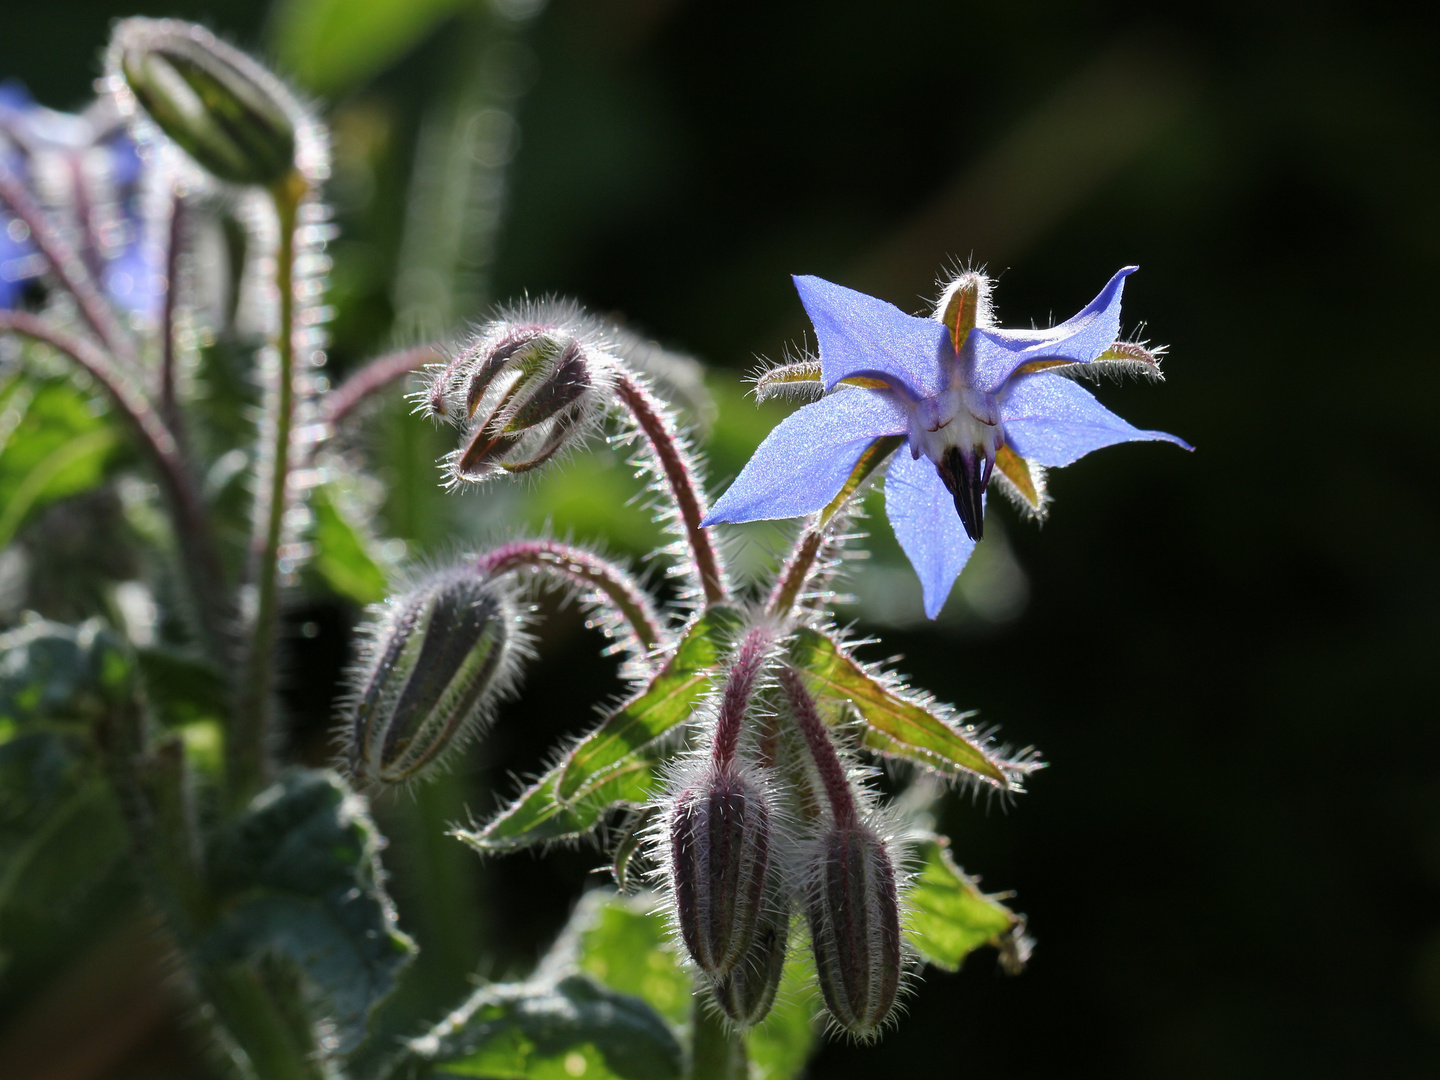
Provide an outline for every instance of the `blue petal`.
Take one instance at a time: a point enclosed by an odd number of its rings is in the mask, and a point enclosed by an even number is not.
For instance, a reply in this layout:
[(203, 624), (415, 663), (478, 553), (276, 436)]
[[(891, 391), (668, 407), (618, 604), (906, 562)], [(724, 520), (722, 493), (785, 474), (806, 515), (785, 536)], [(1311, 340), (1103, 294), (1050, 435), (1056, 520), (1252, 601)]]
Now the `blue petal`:
[(1118, 271), (1094, 300), (1069, 320), (1050, 328), (1030, 331), (977, 328), (970, 337), (975, 349), (970, 371), (970, 385), (984, 393), (995, 393), (1020, 365), (1038, 361), (1055, 360), (1089, 363), (1119, 339), (1121, 297), (1125, 278), (1139, 268), (1131, 265)]
[(904, 389), (914, 401), (933, 396), (945, 388), (945, 369), (953, 352), (948, 332), (938, 321), (907, 315), (892, 304), (807, 274), (792, 278), (818, 337), (825, 389), (831, 389), (842, 379), (854, 376), (881, 378)]
[(1007, 444), (1020, 456), (1046, 466), (1065, 466), (1096, 449), (1127, 441), (1164, 440), (1192, 450), (1188, 443), (1168, 433), (1137, 429), (1104, 407), (1086, 390), (1072, 380), (1056, 374), (1038, 373), (1019, 377), (1007, 388), (999, 407)]
[(922, 586), (925, 614), (932, 619), (937, 618), (958, 576), (973, 552), (975, 543), (966, 533), (954, 506), (952, 497), (928, 457), (914, 458), (902, 448), (892, 459), (885, 482), (886, 511), (896, 537), (915, 569)]
[(909, 425), (904, 411), (889, 392), (847, 388), (797, 410), (771, 431), (728, 490), (721, 496), (702, 525), (801, 516), (821, 509), (838, 493), (866, 447), (877, 437), (904, 433)]

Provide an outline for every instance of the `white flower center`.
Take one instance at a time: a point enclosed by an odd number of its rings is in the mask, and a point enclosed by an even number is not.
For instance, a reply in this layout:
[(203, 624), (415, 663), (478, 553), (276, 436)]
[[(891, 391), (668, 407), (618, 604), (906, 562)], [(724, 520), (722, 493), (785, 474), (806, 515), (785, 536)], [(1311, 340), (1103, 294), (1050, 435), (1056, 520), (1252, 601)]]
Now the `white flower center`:
[(955, 372), (948, 388), (933, 397), (914, 402), (906, 401), (910, 424), (909, 439), (912, 455), (918, 458), (922, 452), (933, 462), (939, 463), (951, 446), (974, 452), (976, 456), (992, 462), (1004, 440), (998, 405), (993, 396), (976, 391), (964, 384)]

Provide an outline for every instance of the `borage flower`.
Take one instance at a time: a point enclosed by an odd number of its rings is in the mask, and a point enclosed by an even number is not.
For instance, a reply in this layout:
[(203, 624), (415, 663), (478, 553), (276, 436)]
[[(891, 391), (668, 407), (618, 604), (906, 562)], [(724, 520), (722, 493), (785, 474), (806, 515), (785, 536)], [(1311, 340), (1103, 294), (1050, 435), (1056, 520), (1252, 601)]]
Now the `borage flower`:
[(864, 452), (879, 439), (903, 435), (910, 451), (894, 454), (885, 479), (886, 511), (897, 538), (921, 578), (926, 615), (937, 618), (955, 580), (982, 535), (986, 488), (994, 478), (1027, 510), (1038, 515), (1045, 507), (1043, 467), (1067, 465), (1093, 450), (1124, 441), (1165, 440), (1189, 449), (1185, 441), (1163, 432), (1139, 430), (1102, 406), (1067, 374), (1118, 368), (1158, 376), (1156, 357), (1141, 346), (1117, 342), (1123, 281), (1136, 267), (1121, 269), (1090, 304), (1069, 320), (1045, 330), (1007, 330), (991, 326), (990, 281), (979, 273), (965, 272), (945, 289), (933, 318), (913, 317), (886, 302), (812, 276), (793, 278), (819, 339), (820, 361), (789, 365), (761, 375), (761, 393), (808, 383), (827, 396), (801, 408), (773, 429), (704, 522), (708, 524), (801, 516), (823, 508), (837, 495)]

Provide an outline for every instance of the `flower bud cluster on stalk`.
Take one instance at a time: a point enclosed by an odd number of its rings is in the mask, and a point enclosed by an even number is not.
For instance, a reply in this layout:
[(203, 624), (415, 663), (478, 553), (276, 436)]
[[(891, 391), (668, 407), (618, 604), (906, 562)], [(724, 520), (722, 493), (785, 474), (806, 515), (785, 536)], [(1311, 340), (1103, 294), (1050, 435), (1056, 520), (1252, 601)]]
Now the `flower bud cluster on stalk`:
[(776, 999), (797, 914), (808, 924), (818, 981), (828, 1010), (838, 1025), (861, 1040), (875, 1036), (892, 1012), (907, 961), (901, 939), (900, 876), (858, 771), (846, 767), (800, 675), (777, 656), (778, 626), (761, 619), (734, 648), (716, 705), (716, 720), (695, 756), (676, 770), (663, 804), (662, 866), (680, 943), (708, 986), (714, 1003), (735, 1027), (744, 1031), (765, 1019)]

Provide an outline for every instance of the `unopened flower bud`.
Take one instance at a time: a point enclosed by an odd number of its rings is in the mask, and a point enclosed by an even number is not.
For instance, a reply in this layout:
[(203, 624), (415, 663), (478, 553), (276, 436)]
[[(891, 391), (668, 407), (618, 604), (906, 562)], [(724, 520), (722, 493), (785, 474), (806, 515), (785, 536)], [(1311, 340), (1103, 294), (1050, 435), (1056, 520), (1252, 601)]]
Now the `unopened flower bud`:
[(712, 980), (711, 987), (714, 998), (728, 1017), (742, 1029), (751, 1027), (763, 1020), (772, 1008), (782, 976), (787, 952), (789, 925), (789, 910), (765, 918), (758, 928), (749, 949), (727, 973)]
[(845, 1029), (862, 1038), (873, 1037), (893, 1008), (899, 986), (902, 956), (896, 876), (886, 844), (869, 827), (858, 824), (833, 826), (816, 848), (806, 902), (819, 985), (829, 1011)]
[(387, 783), (408, 782), (436, 763), (447, 753), (464, 745), (486, 717), (497, 696), (510, 687), (516, 649), (516, 617), (511, 602), (500, 587), (463, 567), (435, 573), (406, 595), (387, 602), (356, 672), (353, 717), (349, 725), (349, 765), (357, 777)]
[(464, 442), (447, 460), (454, 480), (478, 481), (502, 472), (518, 473), (537, 468), (583, 432), (601, 398), (600, 392), (613, 361), (578, 335), (562, 327), (499, 323), (437, 375), (423, 395), (422, 408), (430, 414), (467, 424)]
[(711, 767), (675, 799), (669, 822), (671, 876), (681, 936), (691, 957), (709, 976), (728, 973), (750, 948), (760, 920), (769, 867), (771, 814), (768, 793), (735, 769)]
[(121, 77), (139, 105), (158, 127), (208, 172), (226, 182), (250, 185), (272, 185), (288, 176), (296, 165), (297, 128), (306, 123), (303, 109), (275, 76), (244, 54), (222, 42), (203, 27), (181, 21), (131, 18), (117, 24), (110, 48), (110, 70)]

